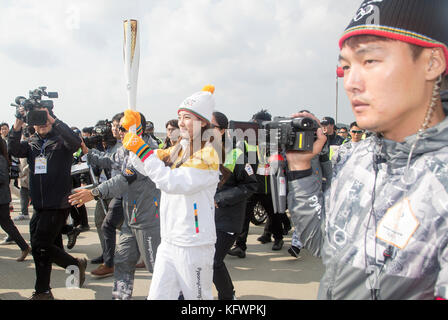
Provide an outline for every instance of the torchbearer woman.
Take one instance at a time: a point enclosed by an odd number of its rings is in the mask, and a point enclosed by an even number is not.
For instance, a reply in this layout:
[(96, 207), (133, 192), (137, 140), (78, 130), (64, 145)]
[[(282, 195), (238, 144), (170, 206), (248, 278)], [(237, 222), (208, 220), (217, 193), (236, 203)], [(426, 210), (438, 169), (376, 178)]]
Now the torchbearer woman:
[[(214, 217), (214, 197), (219, 180), (219, 156), (211, 143), (202, 141), (202, 134), (209, 128), (214, 107), (213, 86), (206, 86), (203, 90), (184, 100), (178, 110), (178, 117), (181, 139), (175, 146), (164, 150), (152, 150), (143, 140), (133, 133), (128, 133), (123, 140), (123, 146), (134, 154), (132, 161), (136, 169), (150, 178), (161, 191), (160, 214), (161, 243), (158, 249), (148, 299), (176, 300), (181, 290), (186, 300), (201, 299), (212, 299), (213, 259), (215, 251), (216, 233)], [(123, 126), (127, 129), (138, 122), (138, 113), (126, 112)]]

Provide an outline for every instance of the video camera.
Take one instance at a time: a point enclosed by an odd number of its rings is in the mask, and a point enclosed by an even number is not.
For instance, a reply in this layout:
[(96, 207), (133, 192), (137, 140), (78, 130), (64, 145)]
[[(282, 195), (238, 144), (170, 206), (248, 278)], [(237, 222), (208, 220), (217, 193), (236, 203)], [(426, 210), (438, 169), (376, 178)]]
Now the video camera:
[[(42, 95), (52, 99), (58, 98), (58, 92), (46, 92), (47, 87), (41, 87), (29, 91), (29, 97), (28, 99), (22, 96), (15, 97), (15, 102), (10, 105), (17, 108), (16, 117), (25, 122), (29, 125), (45, 125), (47, 122), (47, 114), (45, 111), (37, 110), (35, 109), (47, 108), (51, 115), (54, 105), (52, 100), (42, 100)], [(25, 115), (22, 115), (18, 110), (19, 107), (23, 107), (25, 110)]]
[(107, 120), (102, 120), (98, 121), (92, 131), (92, 136), (83, 138), (85, 143), (88, 148), (95, 148), (104, 141), (109, 146), (113, 145), (117, 142), (113, 135), (112, 130), (112, 122)]
[[(272, 202), (275, 213), (285, 213), (287, 206), (287, 198), (286, 161), (283, 154), (287, 151), (311, 151), (317, 136), (318, 123), (311, 118), (307, 117), (291, 118), (279, 117), (275, 117), (273, 121), (244, 122), (232, 121), (229, 122), (229, 128), (234, 130), (241, 129), (240, 133), (244, 132), (244, 137), (249, 137), (250, 133), (255, 133), (257, 140), (255, 141), (260, 151), (265, 153), (264, 157), (269, 157), (269, 170)], [(232, 135), (238, 137), (238, 133), (233, 132)], [(251, 129), (248, 133), (247, 129)], [(260, 129), (264, 131), (259, 132)]]
[[(275, 117), (273, 121), (252, 122), (230, 121), (229, 124), (229, 129), (240, 129), (245, 132), (248, 129), (254, 130), (257, 139), (255, 144), (264, 146), (278, 146), (278, 151), (309, 151), (313, 149), (313, 144), (316, 139), (316, 134), (318, 127), (317, 121), (307, 117), (291, 118), (279, 117)], [(265, 139), (259, 139), (263, 136), (258, 133), (260, 129), (264, 130), (265, 135)]]
[[(311, 151), (313, 148), (313, 144), (317, 137), (316, 133), (318, 128), (318, 125), (316, 121), (308, 117), (292, 118), (276, 117), (273, 122), (263, 122), (263, 128), (266, 129), (267, 137), (267, 141), (274, 142), (279, 146), (280, 150), (287, 151)], [(277, 130), (276, 136), (272, 137), (273, 130)]]

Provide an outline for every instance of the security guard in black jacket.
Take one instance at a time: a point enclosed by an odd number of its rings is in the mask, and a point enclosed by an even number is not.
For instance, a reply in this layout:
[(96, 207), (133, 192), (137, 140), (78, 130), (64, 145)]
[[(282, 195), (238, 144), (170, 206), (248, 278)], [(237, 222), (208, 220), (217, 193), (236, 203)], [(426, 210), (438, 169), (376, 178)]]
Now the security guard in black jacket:
[[(217, 290), (219, 300), (232, 300), (234, 297), (234, 289), (231, 278), (224, 262), (224, 259), (239, 233), (242, 232), (245, 215), (247, 199), (258, 189), (258, 183), (252, 168), (248, 163), (247, 154), (238, 148), (235, 148), (225, 154), (224, 166), (228, 174), (222, 176), (215, 196), (215, 222), (217, 234), (217, 240), (215, 245), (214, 270), (213, 281)], [(225, 146), (225, 129), (228, 125), (228, 120), (226, 116), (219, 112), (214, 112), (212, 118), (212, 127), (219, 131), (223, 138), (223, 143)]]
[(72, 188), (71, 167), (73, 159), (73, 154), (81, 145), (81, 140), (67, 125), (50, 114), (46, 108), (41, 109), (47, 112), (47, 121), (45, 125), (34, 126), (36, 131), (28, 142), (20, 141), (22, 125), (23, 107), (20, 107), (17, 118), (8, 138), (8, 145), (10, 153), (14, 156), (21, 158), (26, 158), (30, 168), (29, 185), (34, 212), (33, 216), (30, 222), (30, 234), (33, 258), (35, 263), (36, 275), (35, 291), (30, 299), (35, 300), (49, 300), (53, 299), (50, 286), (50, 279), (52, 262), (63, 268), (71, 266), (78, 267), (79, 272), (75, 272), (80, 288), (85, 280), (86, 259), (74, 258), (63, 250), (61, 230), (65, 226), (70, 210), (68, 199)]

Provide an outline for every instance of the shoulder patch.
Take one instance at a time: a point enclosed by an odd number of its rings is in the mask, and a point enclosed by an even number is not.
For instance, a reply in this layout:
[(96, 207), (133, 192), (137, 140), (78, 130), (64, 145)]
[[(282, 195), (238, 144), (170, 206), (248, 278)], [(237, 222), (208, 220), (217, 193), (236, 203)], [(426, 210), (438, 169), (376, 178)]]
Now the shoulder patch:
[(137, 175), (134, 169), (127, 168), (123, 170), (122, 174), (127, 181), (129, 185), (137, 179)]
[(250, 164), (247, 163), (245, 166), (245, 170), (249, 176), (253, 175), (254, 173), (252, 168)]

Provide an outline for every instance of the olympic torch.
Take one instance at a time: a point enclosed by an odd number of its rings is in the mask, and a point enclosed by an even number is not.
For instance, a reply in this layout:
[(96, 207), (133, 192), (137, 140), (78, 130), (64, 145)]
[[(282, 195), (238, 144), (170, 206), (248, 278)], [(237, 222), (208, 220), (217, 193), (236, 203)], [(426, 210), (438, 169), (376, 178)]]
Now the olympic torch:
[[(138, 21), (134, 19), (130, 19), (128, 20), (124, 20), (124, 41), (123, 50), (125, 73), (126, 85), (128, 101), (128, 108), (132, 110), (136, 111), (137, 85), (138, 80), (139, 62), (140, 58), (139, 29)], [(131, 132), (135, 133), (135, 126), (130, 128)]]

